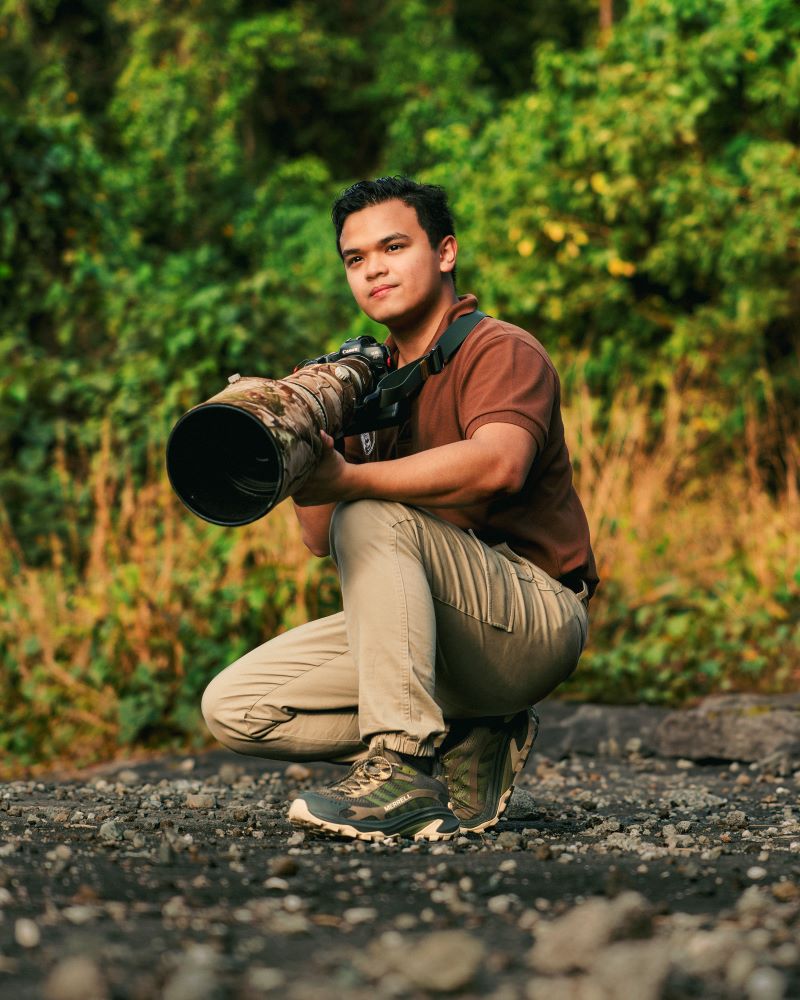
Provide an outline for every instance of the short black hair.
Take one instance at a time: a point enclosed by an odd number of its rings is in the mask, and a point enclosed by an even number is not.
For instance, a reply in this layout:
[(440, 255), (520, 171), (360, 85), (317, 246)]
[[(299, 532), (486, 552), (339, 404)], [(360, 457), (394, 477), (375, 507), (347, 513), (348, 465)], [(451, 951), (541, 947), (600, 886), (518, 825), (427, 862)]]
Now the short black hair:
[[(359, 181), (346, 189), (337, 197), (332, 207), (331, 215), (336, 235), (337, 250), (341, 256), (340, 240), (343, 227), (348, 216), (363, 209), (396, 199), (415, 209), (420, 226), (426, 234), (433, 249), (437, 249), (442, 240), (449, 235), (455, 236), (455, 225), (449, 208), (445, 189), (438, 185), (420, 183), (404, 176), (397, 175)], [(450, 274), (455, 282), (455, 269)]]

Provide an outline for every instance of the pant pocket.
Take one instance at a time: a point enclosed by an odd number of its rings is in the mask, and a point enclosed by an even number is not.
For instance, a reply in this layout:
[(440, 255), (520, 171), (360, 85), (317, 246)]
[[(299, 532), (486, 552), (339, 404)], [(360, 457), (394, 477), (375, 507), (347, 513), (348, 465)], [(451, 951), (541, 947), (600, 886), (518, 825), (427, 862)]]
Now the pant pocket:
[(469, 533), (478, 549), (485, 577), (486, 591), (486, 603), (484, 620), (493, 627), (509, 632), (513, 631), (516, 607), (516, 574), (504, 556), (497, 551), (483, 544), (470, 528)]

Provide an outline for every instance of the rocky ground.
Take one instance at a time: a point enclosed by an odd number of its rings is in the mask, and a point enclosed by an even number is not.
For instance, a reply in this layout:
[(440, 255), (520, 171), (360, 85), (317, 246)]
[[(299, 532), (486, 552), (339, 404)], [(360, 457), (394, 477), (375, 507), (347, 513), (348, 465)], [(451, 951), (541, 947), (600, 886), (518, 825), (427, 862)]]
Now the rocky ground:
[(0, 787), (0, 996), (54, 1000), (163, 997), (169, 1000), (286, 996), (293, 999), (419, 997), (442, 993), (507, 1000), (593, 1000), (701, 997), (767, 1000), (800, 996), (800, 774), (786, 754), (752, 764), (703, 764), (643, 755), (644, 741), (634, 738), (605, 756), (531, 757), (505, 819), (490, 833), (440, 845), (353, 843), (292, 832), (285, 819), (287, 801), (300, 790), (340, 772), (331, 766), (273, 766), (221, 752), (104, 769), (71, 780), (10, 783)]

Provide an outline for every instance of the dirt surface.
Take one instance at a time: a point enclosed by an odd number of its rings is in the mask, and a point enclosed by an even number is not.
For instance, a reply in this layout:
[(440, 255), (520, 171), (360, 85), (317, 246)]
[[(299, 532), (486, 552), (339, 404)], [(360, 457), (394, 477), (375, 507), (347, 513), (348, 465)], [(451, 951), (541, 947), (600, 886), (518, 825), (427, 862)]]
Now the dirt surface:
[(591, 1000), (615, 997), (750, 997), (756, 1000), (800, 996), (800, 773), (787, 764), (702, 766), (639, 756), (634, 745), (626, 756), (555, 761), (533, 754), (504, 820), (491, 832), (439, 845), (354, 843), (294, 832), (285, 821), (287, 801), (300, 790), (342, 773), (330, 765), (272, 765), (215, 751), (194, 760), (174, 757), (58, 782), (17, 782), (0, 786), (0, 996), (70, 1000), (104, 997), (197, 1000), (277, 995), (298, 998), (450, 995)]

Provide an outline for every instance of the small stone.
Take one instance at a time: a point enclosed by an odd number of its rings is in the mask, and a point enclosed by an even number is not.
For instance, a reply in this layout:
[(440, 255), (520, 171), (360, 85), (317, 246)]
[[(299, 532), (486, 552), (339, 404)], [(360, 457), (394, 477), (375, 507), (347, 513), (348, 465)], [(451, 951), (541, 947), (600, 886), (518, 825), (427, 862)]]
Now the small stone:
[(186, 758), (180, 762), (178, 766), (178, 769), (183, 772), (190, 772), (194, 769), (195, 765), (195, 760), (192, 758)]
[(123, 835), (122, 827), (114, 820), (109, 820), (100, 825), (99, 834), (100, 839), (109, 842), (115, 842), (121, 840)]
[(109, 995), (107, 985), (99, 968), (91, 959), (85, 956), (76, 956), (61, 960), (54, 968), (46, 980), (43, 993), (46, 1000), (106, 1000)]
[(33, 920), (26, 918), (18, 918), (15, 923), (15, 941), (22, 947), (28, 949), (36, 948), (40, 944), (41, 938), (41, 933), (37, 924)]
[(173, 863), (175, 858), (175, 853), (169, 841), (164, 837), (159, 844), (158, 855), (159, 864), (164, 865), (168, 865)]
[(404, 975), (418, 989), (426, 991), (452, 992), (465, 989), (473, 980), (484, 962), (485, 948), (479, 939), (463, 930), (432, 932), (409, 947), (396, 950), (400, 962), (395, 970)]
[(287, 856), (280, 856), (275, 858), (270, 862), (269, 869), (270, 873), (275, 876), (291, 877), (298, 872), (298, 865), (294, 858)]
[(495, 843), (497, 847), (509, 850), (520, 850), (522, 843), (522, 838), (521, 834), (513, 831), (502, 831), (497, 837)]
[(276, 968), (266, 967), (257, 967), (251, 969), (248, 973), (246, 979), (246, 983), (250, 990), (256, 993), (264, 993), (277, 990), (284, 986), (286, 982), (286, 976), (282, 971)]
[(734, 829), (742, 829), (746, 827), (748, 822), (748, 818), (744, 812), (740, 810), (731, 810), (725, 818), (726, 825)]
[(289, 884), (285, 879), (273, 876), (266, 879), (264, 883), (264, 888), (274, 891), (285, 892), (289, 890)]
[(215, 808), (216, 802), (213, 795), (206, 793), (191, 793), (186, 796), (185, 805), (190, 809), (205, 810)]
[(138, 773), (131, 769), (124, 769), (117, 774), (116, 777), (119, 782), (127, 786), (130, 786), (138, 783), (140, 779)]
[(309, 780), (312, 776), (312, 771), (307, 767), (298, 763), (291, 763), (285, 768), (284, 773), (285, 777), (297, 781), (304, 781)]
[(504, 814), (504, 818), (511, 820), (526, 820), (535, 817), (537, 810), (536, 800), (530, 792), (519, 786), (515, 785), (512, 790), (512, 793)]
[(67, 921), (74, 925), (79, 926), (90, 922), (98, 917), (99, 913), (97, 907), (86, 905), (76, 905), (63, 909), (62, 914)]
[(777, 970), (769, 967), (759, 967), (750, 975), (745, 984), (746, 993), (748, 1000), (781, 1000), (785, 996), (786, 984), (786, 977)]
[(752, 974), (757, 965), (756, 957), (750, 949), (741, 946), (731, 957), (726, 967), (725, 974), (728, 985), (740, 991), (748, 979)]
[(551, 974), (589, 968), (594, 958), (605, 946), (616, 940), (649, 936), (652, 929), (652, 906), (636, 892), (624, 892), (611, 901), (597, 898), (592, 898), (568, 911), (565, 915), (549, 923), (537, 925), (536, 942), (529, 956), (530, 963), (537, 971)]
[(345, 922), (351, 925), (355, 925), (373, 922), (377, 916), (377, 910), (370, 907), (353, 907), (345, 910), (343, 916)]
[(766, 869), (760, 866), (753, 866), (747, 869), (747, 877), (754, 881), (760, 880), (766, 877), (768, 873)]
[(660, 1000), (670, 964), (669, 949), (661, 941), (653, 940), (645, 942), (625, 942), (613, 944), (601, 951), (591, 970), (591, 980), (604, 987), (602, 996), (613, 998), (635, 995), (636, 1000)]
[(781, 902), (790, 902), (800, 897), (800, 888), (794, 883), (789, 881), (775, 883), (771, 888), (774, 898)]
[(239, 765), (229, 763), (225, 763), (220, 768), (218, 772), (220, 782), (225, 785), (233, 785), (243, 773), (243, 768)]

